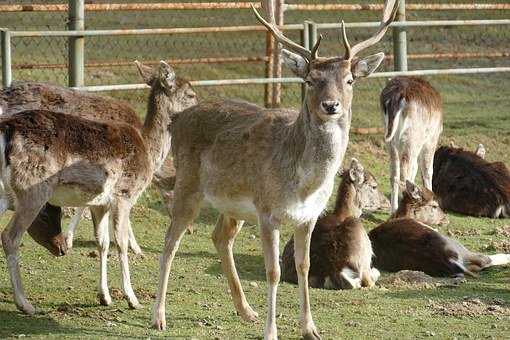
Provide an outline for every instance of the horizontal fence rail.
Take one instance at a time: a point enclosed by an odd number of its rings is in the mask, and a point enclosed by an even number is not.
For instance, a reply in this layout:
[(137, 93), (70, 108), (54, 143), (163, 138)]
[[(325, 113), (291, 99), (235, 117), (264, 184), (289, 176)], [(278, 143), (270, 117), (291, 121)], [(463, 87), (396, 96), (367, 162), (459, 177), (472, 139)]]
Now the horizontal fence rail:
[[(482, 74), (506, 72), (510, 72), (510, 67), (495, 67), (491, 68), (471, 68), (418, 70), (408, 71), (378, 72), (368, 76), (368, 78), (390, 78), (398, 76), (440, 75)], [(190, 81), (191, 85), (199, 87), (204, 86), (222, 86), (235, 85), (258, 84), (287, 83), (304, 83), (303, 78), (290, 77), (285, 78), (258, 78), (236, 79), (208, 80)], [(110, 85), (92, 86), (74, 87), (74, 89), (89, 91), (93, 92), (106, 91), (131, 90), (144, 89), (150, 88), (146, 83), (128, 84)]]
[[(251, 25), (247, 26), (204, 27), (186, 28), (166, 28), (144, 29), (128, 29), (106, 30), (61, 31), (11, 31), (11, 37), (54, 37), (58, 36), (62, 37), (85, 36), (111, 36), (134, 35), (153, 35), (176, 34), (218, 33), (221, 32), (254, 32), (258, 31), (263, 32), (267, 31), (264, 26), (256, 25)], [(494, 20), (443, 20), (421, 21), (392, 22), (389, 27), (432, 27), (439, 26), (443, 27), (456, 26), (469, 26), (510, 25), (510, 19), (498, 19)], [(345, 23), (345, 28), (372, 28), (379, 27), (380, 22), (360, 22), (356, 23)], [(314, 25), (319, 29), (337, 29), (341, 28), (341, 23), (318, 23)], [(281, 25), (279, 28), (285, 31), (294, 30), (303, 30), (304, 24)]]
[[(199, 3), (186, 2), (182, 3), (156, 3), (104, 4), (85, 4), (85, 11), (144, 11), (167, 10), (214, 10), (237, 9), (250, 9), (252, 4), (258, 9), (260, 6), (260, 2), (207, 2)], [(405, 8), (409, 11), (434, 11), (457, 10), (510, 10), (510, 3), (478, 4), (468, 3), (466, 4), (406, 4)], [(286, 4), (283, 9), (288, 10), (311, 11), (328, 11), (332, 10), (345, 11), (379, 11), (384, 7), (379, 4)], [(0, 5), (0, 12), (64, 12), (68, 11), (68, 4), (14, 4), (12, 5)]]

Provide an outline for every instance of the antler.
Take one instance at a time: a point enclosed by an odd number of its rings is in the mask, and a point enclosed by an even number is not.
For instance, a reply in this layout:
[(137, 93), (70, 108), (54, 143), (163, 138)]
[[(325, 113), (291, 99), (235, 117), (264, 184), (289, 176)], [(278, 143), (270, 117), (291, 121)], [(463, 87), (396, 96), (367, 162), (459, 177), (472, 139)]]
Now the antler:
[(308, 49), (294, 42), (288, 38), (279, 30), (275, 21), (273, 1), (271, 0), (267, 0), (263, 2), (267, 17), (269, 18), (269, 22), (264, 19), (255, 8), (252, 3), (251, 7), (254, 13), (259, 21), (271, 32), (275, 39), (285, 47), (291, 51), (296, 53), (310, 61), (317, 58), (318, 54), (318, 50), (322, 37), (319, 38), (311, 50)]
[(349, 44), (345, 30), (345, 26), (342, 20), (342, 37), (346, 52), (345, 53), (345, 60), (350, 60), (357, 54), (361, 51), (375, 44), (380, 41), (386, 32), (389, 26), (394, 19), (397, 11), (398, 7), (399, 0), (385, 0), (383, 11), (383, 17), (380, 25), (378, 30), (376, 34), (370, 38), (355, 45), (351, 48)]

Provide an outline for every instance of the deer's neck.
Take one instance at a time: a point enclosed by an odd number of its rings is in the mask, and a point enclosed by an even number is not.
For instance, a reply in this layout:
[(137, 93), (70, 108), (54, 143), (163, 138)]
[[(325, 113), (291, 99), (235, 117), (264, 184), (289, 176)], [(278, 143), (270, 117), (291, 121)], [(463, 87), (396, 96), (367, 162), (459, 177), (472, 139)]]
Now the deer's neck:
[(356, 216), (357, 198), (356, 188), (353, 184), (348, 178), (344, 178), (341, 183), (337, 192), (335, 207), (333, 212), (337, 219), (338, 223), (342, 223), (346, 219), (353, 216)]
[(315, 169), (317, 175), (325, 175), (326, 172), (336, 174), (341, 164), (348, 141), (348, 130), (350, 126), (350, 122), (349, 117), (343, 117), (338, 121), (323, 121), (308, 111), (307, 106), (303, 104), (303, 108), (294, 124), (290, 126), (286, 140), (283, 147), (290, 152), (289, 157), (291, 157), (297, 168), (308, 169)]
[(412, 205), (404, 198), (401, 203), (400, 203), (398, 208), (390, 217), (390, 219), (403, 218), (412, 218)]
[(171, 102), (168, 97), (161, 88), (157, 87), (152, 89), (149, 97), (147, 113), (142, 130), (142, 135), (147, 146), (153, 171), (157, 171), (165, 159), (170, 149), (170, 134), (168, 128), (170, 121)]

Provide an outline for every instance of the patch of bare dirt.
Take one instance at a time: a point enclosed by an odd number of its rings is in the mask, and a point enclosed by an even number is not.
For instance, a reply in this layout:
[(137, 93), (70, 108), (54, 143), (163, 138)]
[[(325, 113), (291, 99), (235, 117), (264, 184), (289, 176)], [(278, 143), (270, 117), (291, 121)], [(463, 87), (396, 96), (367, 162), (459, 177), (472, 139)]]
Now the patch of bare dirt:
[(496, 228), (495, 231), (495, 235), (506, 237), (510, 238), (510, 225), (506, 225), (506, 226)]
[(417, 271), (403, 270), (396, 273), (393, 273), (380, 279), (377, 283), (383, 286), (402, 287), (427, 288), (432, 288), (437, 286), (440, 280), (439, 280), (428, 275), (423, 272)]
[(483, 301), (477, 298), (470, 298), (466, 297), (463, 301), (443, 303), (432, 301), (428, 304), (428, 307), (434, 310), (434, 314), (457, 317), (475, 317), (488, 315), (497, 316), (510, 316), (510, 308), (501, 299), (495, 299), (487, 301)]
[(492, 241), (487, 245), (483, 247), (485, 251), (495, 252), (510, 253), (510, 240), (504, 240), (500, 241)]
[(446, 234), (451, 237), (456, 237), (473, 236), (477, 236), (481, 235), (481, 231), (477, 229), (452, 229), (448, 228), (446, 231)]
[(455, 287), (464, 282), (464, 278), (435, 278), (426, 274), (426, 273), (419, 271), (404, 270), (382, 277), (377, 283), (378, 285), (389, 288), (400, 288), (427, 289), (441, 287)]

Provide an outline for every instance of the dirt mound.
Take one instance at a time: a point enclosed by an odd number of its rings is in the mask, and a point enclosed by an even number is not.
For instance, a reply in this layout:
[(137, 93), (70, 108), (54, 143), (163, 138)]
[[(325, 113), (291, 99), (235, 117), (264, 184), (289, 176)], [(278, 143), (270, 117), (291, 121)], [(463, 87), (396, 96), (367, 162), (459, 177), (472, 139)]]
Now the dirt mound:
[(436, 287), (441, 281), (428, 275), (423, 272), (417, 271), (403, 270), (396, 273), (393, 273), (380, 279), (377, 283), (383, 286), (402, 287), (418, 287), (429, 288)]
[(510, 316), (510, 308), (501, 299), (495, 299), (488, 301), (483, 301), (478, 298), (472, 298), (466, 297), (463, 301), (455, 302), (442, 303), (431, 301), (427, 307), (434, 309), (434, 314), (457, 317), (475, 317), (488, 315), (499, 316)]

